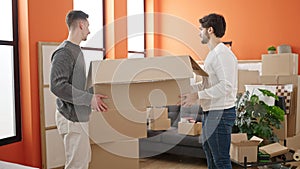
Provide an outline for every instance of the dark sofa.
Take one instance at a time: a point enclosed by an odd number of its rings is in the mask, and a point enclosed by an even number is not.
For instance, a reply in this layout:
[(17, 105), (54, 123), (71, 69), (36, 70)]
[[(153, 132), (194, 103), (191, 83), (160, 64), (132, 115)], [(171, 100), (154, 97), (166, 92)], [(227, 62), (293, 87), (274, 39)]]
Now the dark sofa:
[(168, 153), (172, 154), (188, 156), (199, 158), (206, 158), (202, 147), (200, 136), (191, 136), (182, 134), (178, 134), (177, 129), (178, 123), (181, 117), (187, 117), (185, 116), (192, 117), (197, 121), (201, 121), (202, 109), (198, 106), (194, 106), (189, 108), (177, 106), (168, 106), (168, 116), (171, 120), (171, 128), (165, 131), (157, 131), (147, 130), (148, 137), (146, 138), (139, 139), (140, 158), (150, 157), (164, 153)]

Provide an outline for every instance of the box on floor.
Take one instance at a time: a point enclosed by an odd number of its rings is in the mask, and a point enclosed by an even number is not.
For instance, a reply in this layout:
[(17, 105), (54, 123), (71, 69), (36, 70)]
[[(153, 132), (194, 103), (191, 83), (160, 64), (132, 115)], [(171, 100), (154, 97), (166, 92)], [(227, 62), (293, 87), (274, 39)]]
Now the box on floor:
[(258, 144), (259, 146), (260, 141), (256, 140), (248, 140), (247, 138), (247, 134), (245, 133), (238, 133), (234, 134), (231, 134), (231, 140), (230, 155), (231, 159), (237, 162), (242, 163), (244, 162), (244, 157), (247, 157), (247, 162), (257, 162)]
[(106, 143), (98, 144), (93, 144), (91, 145), (92, 151), (92, 157), (89, 169), (97, 169), (101, 168), (106, 169), (139, 169), (139, 144), (138, 139), (134, 139), (132, 140), (125, 140)]

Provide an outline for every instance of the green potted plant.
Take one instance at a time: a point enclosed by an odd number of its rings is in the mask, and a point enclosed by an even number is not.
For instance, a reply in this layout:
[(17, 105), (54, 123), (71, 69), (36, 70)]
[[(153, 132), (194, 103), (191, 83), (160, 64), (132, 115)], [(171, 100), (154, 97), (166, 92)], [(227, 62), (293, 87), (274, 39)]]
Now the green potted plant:
[[(242, 95), (238, 96), (236, 104), (237, 112), (237, 117), (235, 123), (241, 133), (247, 133), (248, 138), (251, 138), (252, 136), (256, 136), (264, 139), (264, 143), (278, 142), (278, 138), (273, 131), (274, 128), (281, 129), (281, 121), (283, 121), (285, 112), (281, 108), (277, 106), (271, 106), (267, 105), (264, 101), (260, 100), (258, 95), (252, 94), (251, 96), (249, 91), (247, 91)], [(278, 100), (278, 96), (268, 90), (262, 89), (257, 89), (265, 96), (272, 97)]]
[(268, 49), (268, 54), (275, 54), (276, 52), (276, 47), (272, 46), (268, 47), (267, 51)]

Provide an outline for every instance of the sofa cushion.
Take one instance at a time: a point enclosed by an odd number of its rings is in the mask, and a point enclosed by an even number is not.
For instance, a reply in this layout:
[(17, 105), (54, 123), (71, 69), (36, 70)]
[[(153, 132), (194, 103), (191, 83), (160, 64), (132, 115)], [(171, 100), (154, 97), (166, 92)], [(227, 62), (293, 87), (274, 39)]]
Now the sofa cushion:
[(175, 130), (169, 130), (161, 134), (161, 141), (164, 143), (170, 144), (174, 144), (194, 147), (200, 147), (202, 146), (200, 142), (199, 144), (199, 136), (191, 136), (180, 134), (178, 133), (177, 129), (173, 129)]
[(162, 135), (163, 131), (158, 131), (148, 130), (147, 133), (147, 138), (142, 138), (145, 140), (155, 142), (159, 142), (163, 141), (161, 139), (161, 133)]
[(195, 120), (197, 121), (195, 122), (201, 122), (201, 115), (203, 114), (203, 110), (202, 110), (201, 106), (197, 105), (194, 105), (190, 107), (181, 107), (180, 110), (180, 116), (183, 117), (191, 117)]
[(179, 111), (177, 112), (168, 112), (168, 118), (172, 119), (171, 120), (171, 125), (172, 127), (176, 127), (177, 128), (178, 127), (178, 123), (180, 120), (180, 115)]
[(197, 121), (195, 122), (201, 122), (201, 114), (203, 114), (202, 108), (198, 105), (194, 105), (190, 107), (184, 107), (176, 105), (169, 105), (171, 106), (167, 106), (168, 110), (168, 116), (171, 120), (171, 126), (174, 127), (178, 127), (178, 122), (179, 122), (181, 117), (191, 117)]

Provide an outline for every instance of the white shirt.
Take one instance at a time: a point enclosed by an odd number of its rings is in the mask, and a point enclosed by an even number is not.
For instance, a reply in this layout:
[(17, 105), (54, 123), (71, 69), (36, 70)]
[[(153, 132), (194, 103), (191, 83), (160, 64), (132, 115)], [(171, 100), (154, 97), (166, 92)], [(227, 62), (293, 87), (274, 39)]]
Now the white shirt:
[(198, 93), (199, 98), (201, 106), (203, 109), (203, 111), (216, 110), (220, 110), (230, 108), (236, 105), (235, 104), (237, 89), (237, 82), (238, 68), (237, 61), (236, 57), (230, 49), (222, 43), (219, 43), (214, 49), (209, 52), (206, 58), (204, 64), (204, 70), (208, 73), (209, 77), (203, 77), (203, 82)]

